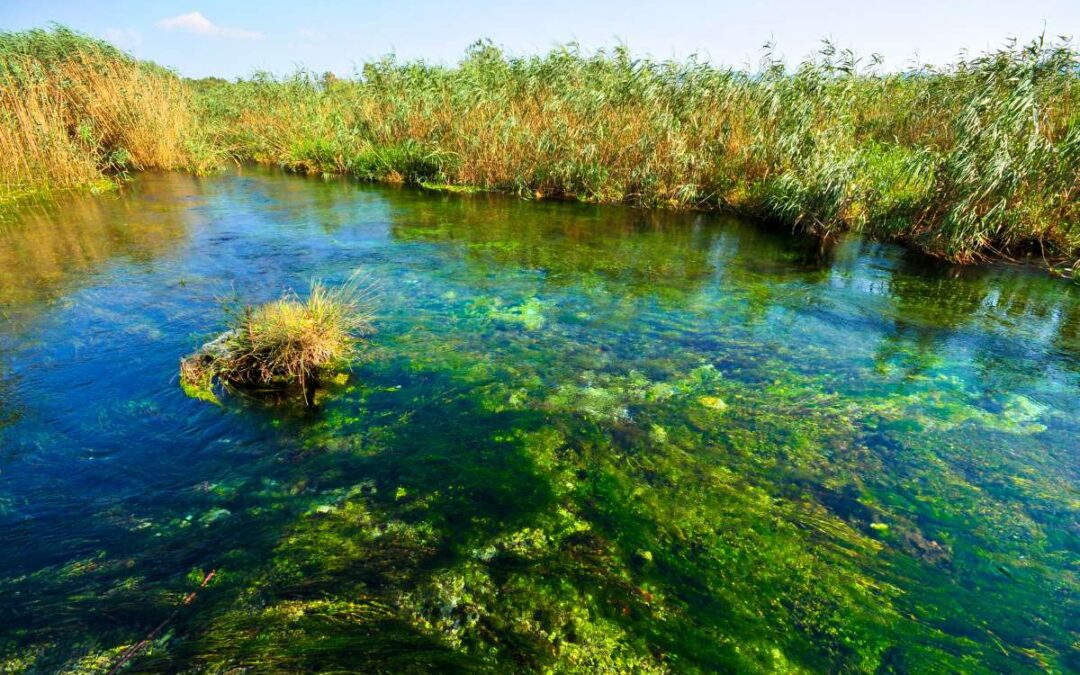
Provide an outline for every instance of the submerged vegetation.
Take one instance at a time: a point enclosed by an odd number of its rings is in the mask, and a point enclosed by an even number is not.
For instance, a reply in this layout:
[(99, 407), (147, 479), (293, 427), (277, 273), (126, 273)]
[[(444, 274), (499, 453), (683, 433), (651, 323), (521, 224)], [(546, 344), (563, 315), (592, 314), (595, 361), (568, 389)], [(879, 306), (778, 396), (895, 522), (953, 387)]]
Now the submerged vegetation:
[(938, 68), (923, 65), (896, 72), (828, 45), (791, 70), (767, 48), (760, 69), (750, 73), (691, 60), (675, 62), (633, 58), (624, 48), (587, 54), (570, 44), (542, 56), (516, 57), (479, 42), (456, 67), (387, 59), (366, 64), (350, 79), (300, 72), (282, 79), (263, 74), (232, 83), (214, 78), (186, 83), (159, 67), (138, 62), (95, 40), (59, 29), (0, 35), (0, 64), (5, 82), (0, 137), (1, 200), (35, 188), (82, 184), (123, 168), (205, 168), (224, 158), (260, 161), (307, 173), (348, 174), (365, 179), (658, 207), (735, 210), (825, 236), (848, 229), (902, 242), (957, 263), (1004, 255), (1037, 254), (1064, 273), (1075, 271), (1080, 250), (1080, 62), (1068, 42), (1036, 40)]
[[(480, 195), (468, 199), (393, 189), (355, 189), (344, 181), (301, 180), (254, 167), (240, 179), (153, 174), (125, 199), (89, 199), (100, 211), (44, 208), (3, 235), (16, 252), (47, 236), (65, 244), (38, 247), (64, 263), (85, 258), (95, 274), (8, 277), (32, 286), (1, 306), (18, 318), (29, 305), (41, 319), (0, 323), (0, 405), (16, 415), (0, 442), (0, 543), (11, 543), (0, 577), (0, 672), (280, 672), (895, 673), (1074, 672), (1080, 669), (1076, 442), (1080, 429), (1080, 287), (999, 267), (953, 270), (853, 236), (823, 250), (812, 241), (702, 214), (636, 210)], [(320, 407), (305, 407), (295, 396), (273, 407), (236, 395), (219, 408), (188, 400), (166, 380), (194, 334), (205, 335), (224, 285), (256, 304), (312, 276), (342, 280), (359, 264), (379, 281), (379, 340)], [(169, 208), (167, 238), (87, 255), (71, 226), (116, 221), (152, 208)]]
[(226, 386), (277, 390), (298, 387), (307, 403), (310, 390), (325, 377), (343, 370), (358, 358), (363, 338), (373, 330), (372, 298), (374, 286), (360, 273), (354, 273), (344, 284), (333, 289), (318, 281), (313, 281), (307, 299), (301, 299), (292, 292), (275, 301), (256, 307), (247, 306), (235, 313), (229, 330), (180, 363), (180, 383), (186, 393), (195, 398), (217, 402), (214, 388), (215, 380)]

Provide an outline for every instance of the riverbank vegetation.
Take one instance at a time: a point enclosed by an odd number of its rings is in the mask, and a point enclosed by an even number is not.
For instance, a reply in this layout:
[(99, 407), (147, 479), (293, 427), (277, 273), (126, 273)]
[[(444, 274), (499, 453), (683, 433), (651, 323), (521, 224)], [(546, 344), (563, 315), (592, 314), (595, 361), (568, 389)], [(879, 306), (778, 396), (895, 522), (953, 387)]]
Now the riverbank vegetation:
[[(1064, 271), (1075, 270), (1080, 247), (1080, 60), (1067, 41), (1039, 40), (1028, 45), (1013, 45), (942, 68), (918, 66), (897, 72), (828, 45), (792, 69), (767, 48), (760, 67), (753, 72), (714, 66), (695, 59), (679, 62), (636, 59), (624, 47), (588, 54), (570, 44), (542, 56), (514, 57), (487, 43), (476, 43), (454, 67), (387, 59), (363, 65), (351, 79), (301, 71), (283, 78), (260, 74), (235, 82), (210, 79), (188, 83), (99, 46), (98, 51), (153, 82), (162, 93), (148, 98), (170, 111), (173, 153), (143, 154), (134, 138), (82, 143), (77, 118), (53, 112), (64, 123), (21, 121), (32, 104), (5, 98), (3, 131), (9, 148), (37, 141), (32, 131), (53, 128), (60, 151), (86, 155), (77, 182), (97, 169), (204, 166), (223, 158), (270, 163), (300, 172), (350, 175), (369, 180), (459, 186), (511, 192), (531, 198), (553, 197), (653, 207), (733, 210), (825, 236), (849, 229), (897, 241), (955, 262), (1033, 253)], [(5, 184), (64, 183), (49, 172), (56, 162), (48, 152), (33, 150), (34, 161), (1, 168)], [(59, 28), (51, 33), (8, 34), (2, 44), (66, 44), (71, 34)], [(95, 73), (94, 66), (51, 53), (43, 61)]]
[(138, 61), (111, 45), (61, 27), (52, 29), (0, 34), (0, 204), (23, 196), (75, 187), (109, 188), (113, 183), (107, 179), (133, 170), (172, 169), (204, 171), (220, 161), (201, 143), (190, 89), (176, 74), (154, 64)]
[(296, 387), (302, 392), (305, 402), (309, 402), (311, 389), (324, 377), (345, 369), (358, 357), (364, 336), (372, 332), (373, 316), (371, 305), (375, 288), (362, 274), (355, 273), (340, 287), (329, 287), (318, 281), (313, 282), (305, 300), (290, 292), (273, 302), (256, 307), (248, 306), (234, 313), (229, 330), (194, 354), (181, 361), (180, 380), (185, 392), (196, 398), (216, 402), (215, 381), (231, 388), (240, 387), (278, 390)]

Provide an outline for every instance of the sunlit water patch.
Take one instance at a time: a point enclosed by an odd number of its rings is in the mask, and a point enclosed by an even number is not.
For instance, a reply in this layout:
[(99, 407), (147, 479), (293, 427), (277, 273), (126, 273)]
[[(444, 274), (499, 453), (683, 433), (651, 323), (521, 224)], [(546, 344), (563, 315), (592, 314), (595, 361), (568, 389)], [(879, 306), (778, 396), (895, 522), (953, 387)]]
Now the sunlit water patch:
[[(260, 670), (854, 671), (913, 672), (1078, 670), (1080, 289), (1042, 275), (1009, 268), (952, 269), (858, 238), (823, 246), (725, 218), (360, 186), (247, 170), (210, 179), (146, 174), (122, 195), (65, 199), (0, 224), (0, 578), (0, 662), (6, 670), (101, 672), (121, 663), (136, 671)], [(363, 362), (313, 408), (283, 408), (231, 397), (220, 407), (186, 398), (177, 383), (178, 359), (222, 330), (224, 301), (263, 302), (318, 278), (339, 282), (359, 267), (381, 280), (378, 330)]]

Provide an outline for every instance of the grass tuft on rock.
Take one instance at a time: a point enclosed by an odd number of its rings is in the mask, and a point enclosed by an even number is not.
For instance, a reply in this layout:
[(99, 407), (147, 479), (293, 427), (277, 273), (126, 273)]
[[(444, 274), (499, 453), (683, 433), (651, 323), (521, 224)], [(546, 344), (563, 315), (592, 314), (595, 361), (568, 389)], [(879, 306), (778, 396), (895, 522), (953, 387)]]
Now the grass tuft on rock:
[(194, 398), (217, 402), (214, 386), (216, 381), (228, 388), (280, 391), (297, 388), (303, 393), (305, 402), (310, 401), (309, 392), (328, 376), (339, 372), (350, 366), (360, 355), (367, 335), (373, 332), (375, 283), (358, 271), (339, 287), (330, 287), (317, 280), (312, 282), (308, 297), (304, 300), (290, 290), (279, 299), (257, 307), (248, 306), (234, 313), (229, 330), (194, 354), (181, 360), (180, 381), (185, 393)]

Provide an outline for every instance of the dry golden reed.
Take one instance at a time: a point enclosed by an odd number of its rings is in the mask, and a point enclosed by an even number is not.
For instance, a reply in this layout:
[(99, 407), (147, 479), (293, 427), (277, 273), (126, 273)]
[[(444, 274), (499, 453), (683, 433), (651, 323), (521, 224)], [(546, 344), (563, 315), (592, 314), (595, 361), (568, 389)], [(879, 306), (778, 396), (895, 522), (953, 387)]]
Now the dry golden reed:
[(106, 183), (103, 178), (130, 170), (165, 169), (204, 169), (209, 159), (198, 143), (198, 128), (188, 87), (176, 74), (152, 64), (139, 62), (108, 45), (62, 28), (0, 35), (0, 202), (35, 192)]

